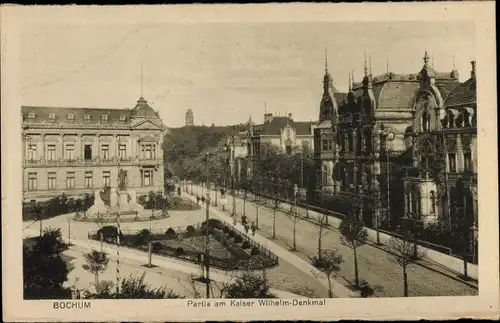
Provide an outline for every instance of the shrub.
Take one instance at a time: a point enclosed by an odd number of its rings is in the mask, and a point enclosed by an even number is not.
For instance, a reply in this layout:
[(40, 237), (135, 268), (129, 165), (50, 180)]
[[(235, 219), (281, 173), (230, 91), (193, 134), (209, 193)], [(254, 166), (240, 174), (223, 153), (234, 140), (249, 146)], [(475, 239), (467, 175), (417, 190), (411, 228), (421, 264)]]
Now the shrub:
[(103, 239), (106, 240), (116, 240), (117, 234), (118, 236), (118, 231), (116, 226), (108, 225), (103, 227), (97, 231), (97, 237), (99, 240), (102, 232)]
[(135, 235), (133, 241), (133, 245), (138, 246), (146, 244), (149, 240), (151, 235), (150, 231), (146, 229), (143, 229)]
[(168, 238), (176, 238), (177, 235), (174, 229), (172, 228), (170, 228), (166, 230), (165, 234), (167, 237)]
[(196, 230), (195, 230), (194, 226), (190, 225), (188, 227), (187, 225), (186, 232), (191, 235), (193, 235), (194, 234)]
[(237, 243), (241, 243), (242, 241), (242, 237), (238, 235), (237, 234), (234, 238), (234, 242)]
[(153, 242), (152, 245), (152, 250), (153, 252), (157, 252), (163, 249), (163, 245), (162, 243), (157, 241), (158, 242)]
[(235, 235), (234, 231), (230, 230), (227, 234), (228, 239), (229, 238), (233, 238)]
[(256, 247), (252, 247), (251, 251), (251, 255), (256, 255), (260, 254), (260, 250)]
[(223, 228), (223, 232), (227, 234), (228, 233), (230, 232), (230, 228), (228, 226), (224, 226)]
[(242, 249), (250, 249), (251, 247), (250, 243), (248, 241), (244, 241), (242, 244)]
[(180, 256), (185, 254), (185, 252), (183, 248), (182, 247), (178, 247), (177, 249), (176, 247), (175, 254), (176, 256)]

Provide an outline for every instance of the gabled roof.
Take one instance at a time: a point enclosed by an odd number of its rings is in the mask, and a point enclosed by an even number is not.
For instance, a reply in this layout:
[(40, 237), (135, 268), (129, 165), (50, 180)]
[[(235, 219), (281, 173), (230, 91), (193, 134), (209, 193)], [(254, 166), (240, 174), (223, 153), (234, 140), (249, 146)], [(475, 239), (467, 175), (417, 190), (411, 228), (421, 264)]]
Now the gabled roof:
[(476, 104), (477, 100), (476, 95), (476, 78), (472, 78), (461, 84), (455, 88), (451, 92), (447, 97), (445, 101), (445, 107), (449, 107), (470, 104)]
[(254, 126), (257, 131), (260, 135), (280, 135), (282, 129), (288, 125), (295, 129), (296, 135), (307, 135), (311, 133), (311, 126), (316, 124), (313, 122), (296, 122), (292, 120), (287, 117), (273, 117), (271, 121), (263, 124)]

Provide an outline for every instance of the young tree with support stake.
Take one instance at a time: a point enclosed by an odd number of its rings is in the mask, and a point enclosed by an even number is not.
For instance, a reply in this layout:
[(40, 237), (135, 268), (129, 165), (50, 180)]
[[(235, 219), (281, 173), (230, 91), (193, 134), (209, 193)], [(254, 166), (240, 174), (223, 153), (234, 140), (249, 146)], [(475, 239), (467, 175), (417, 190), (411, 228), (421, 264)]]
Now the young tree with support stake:
[(359, 280), (359, 273), (357, 257), (357, 248), (362, 245), (366, 243), (367, 237), (367, 233), (366, 229), (362, 220), (357, 217), (356, 211), (349, 213), (342, 221), (340, 225), (339, 230), (342, 236), (341, 238), (343, 242), (350, 246), (353, 250), (354, 258), (355, 285), (358, 289), (360, 287)]
[(100, 252), (93, 249), (91, 252), (84, 254), (85, 264), (82, 265), (83, 268), (93, 274), (94, 274), (96, 292), (99, 292), (99, 274), (104, 272), (107, 268), (109, 262), (109, 258), (108, 258), (106, 253)]
[(335, 248), (330, 250), (322, 250), (320, 256), (314, 257), (312, 261), (312, 265), (326, 275), (328, 282), (328, 290), (329, 298), (333, 298), (333, 292), (331, 283), (331, 279), (339, 272), (341, 268), (340, 265), (344, 262), (342, 257)]
[(321, 258), (323, 253), (322, 246), (322, 240), (325, 235), (330, 231), (328, 230), (327, 229), (328, 225), (328, 221), (327, 220), (328, 216), (325, 214), (321, 214), (320, 219), (319, 217), (317, 225), (318, 235), (318, 258)]
[[(401, 266), (403, 273), (404, 297), (408, 297), (408, 289), (407, 270), (409, 266), (415, 263), (415, 260), (421, 257), (421, 253), (419, 256), (419, 249), (415, 250), (414, 245), (414, 235), (411, 229), (406, 225), (402, 225), (399, 229), (400, 238), (394, 236), (389, 240), (388, 247), (388, 255), (389, 259), (400, 266)], [(415, 256), (415, 251), (417, 253)]]

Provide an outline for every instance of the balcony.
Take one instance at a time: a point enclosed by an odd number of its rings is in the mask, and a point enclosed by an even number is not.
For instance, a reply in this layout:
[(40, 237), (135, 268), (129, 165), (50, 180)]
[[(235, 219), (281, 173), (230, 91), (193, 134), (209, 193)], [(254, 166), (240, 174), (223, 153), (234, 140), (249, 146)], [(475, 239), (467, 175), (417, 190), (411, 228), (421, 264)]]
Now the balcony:
[(112, 157), (107, 159), (97, 158), (89, 159), (78, 158), (74, 159), (63, 159), (47, 160), (43, 158), (38, 159), (34, 160), (23, 160), (23, 167), (60, 167), (83, 166), (99, 166), (128, 165), (150, 165), (154, 166), (162, 164), (162, 159), (157, 158), (155, 159), (142, 159), (130, 157), (124, 158)]

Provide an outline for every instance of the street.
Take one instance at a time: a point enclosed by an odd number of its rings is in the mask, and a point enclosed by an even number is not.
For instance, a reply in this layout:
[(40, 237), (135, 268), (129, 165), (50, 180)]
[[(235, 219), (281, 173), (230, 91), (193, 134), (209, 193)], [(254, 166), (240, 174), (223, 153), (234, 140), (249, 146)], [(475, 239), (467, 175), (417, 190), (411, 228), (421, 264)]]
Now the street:
[[(371, 245), (365, 244), (357, 249), (360, 280), (365, 280), (372, 286), (376, 286), (375, 295), (379, 297), (401, 297), (403, 293), (403, 274), (400, 266), (390, 261), (387, 252)], [(445, 274), (441, 271), (435, 271), (419, 265), (409, 267), (408, 274), (409, 296), (477, 295), (478, 289), (452, 278), (455, 274), (450, 272)], [(276, 215), (276, 237), (273, 242), (289, 250), (299, 257), (309, 262), (312, 257), (318, 254), (318, 226), (304, 219), (296, 223), (296, 238), (297, 252), (292, 252), (293, 234), (293, 216), (277, 210)], [(335, 229), (330, 227), (322, 240), (322, 249), (328, 249), (335, 248), (341, 253), (344, 260), (339, 273), (339, 281), (346, 286), (353, 284), (354, 280), (354, 261), (352, 249), (342, 243), (340, 233)], [(273, 214), (272, 209), (259, 205), (259, 229), (257, 233), (267, 238), (272, 238)], [(255, 204), (246, 201), (245, 209), (249, 222), (256, 221), (256, 211)], [(236, 208), (239, 219), (243, 213), (243, 200), (236, 197)], [(226, 211), (231, 212), (232, 204), (232, 197), (228, 196), (227, 200)], [(215, 198), (213, 191), (211, 199)]]

